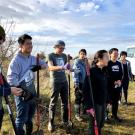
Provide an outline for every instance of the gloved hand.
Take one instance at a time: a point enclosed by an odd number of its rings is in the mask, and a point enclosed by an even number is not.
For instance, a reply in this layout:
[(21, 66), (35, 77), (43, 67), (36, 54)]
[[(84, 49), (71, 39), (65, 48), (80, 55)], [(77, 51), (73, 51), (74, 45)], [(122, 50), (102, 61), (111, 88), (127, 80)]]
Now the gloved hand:
[(67, 63), (61, 68), (64, 70), (70, 70), (71, 68), (70, 64), (68, 63)]
[(74, 87), (76, 92), (77, 89), (78, 90), (79, 90), (79, 86), (75, 84)]
[(89, 108), (91, 109), (87, 110), (87, 113), (91, 114), (94, 118), (95, 114), (95, 110), (93, 108)]
[(39, 65), (33, 65), (31, 69), (34, 73), (35, 72), (41, 70), (41, 66)]
[(20, 96), (24, 98), (24, 101), (27, 101), (32, 99), (33, 97), (32, 93), (28, 91), (23, 91), (22, 96)]

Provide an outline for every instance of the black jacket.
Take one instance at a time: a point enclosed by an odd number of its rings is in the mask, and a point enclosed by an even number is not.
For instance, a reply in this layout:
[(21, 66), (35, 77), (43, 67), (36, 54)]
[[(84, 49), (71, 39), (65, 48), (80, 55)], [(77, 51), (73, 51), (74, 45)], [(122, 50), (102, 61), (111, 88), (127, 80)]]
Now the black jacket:
[(101, 69), (96, 66), (93, 66), (90, 71), (90, 75), (92, 87), (94, 101), (96, 105), (97, 104), (102, 105), (106, 103), (107, 98), (108, 84), (108, 77), (106, 68)]
[(120, 62), (118, 61), (115, 62), (109, 61), (108, 66), (109, 80), (109, 90), (113, 90), (115, 86), (114, 83), (114, 82), (118, 80), (122, 80), (123, 74), (122, 70), (122, 66)]

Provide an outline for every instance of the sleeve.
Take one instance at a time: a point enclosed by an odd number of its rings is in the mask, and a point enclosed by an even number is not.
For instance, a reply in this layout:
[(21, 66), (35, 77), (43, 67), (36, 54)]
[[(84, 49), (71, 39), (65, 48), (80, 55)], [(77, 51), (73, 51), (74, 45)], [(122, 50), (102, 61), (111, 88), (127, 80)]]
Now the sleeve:
[(129, 74), (130, 79), (132, 79), (133, 73), (132, 75), (131, 64), (132, 63), (128, 62), (128, 66)]
[(49, 54), (47, 60), (48, 58), (48, 62), (52, 62), (53, 61), (52, 56), (53, 55)]
[(18, 86), (19, 84), (19, 75), (21, 70), (19, 69), (21, 68), (17, 62), (18, 61), (15, 60), (11, 61), (11, 62), (8, 69), (7, 76), (7, 80), (10, 86)]
[(66, 53), (65, 56), (65, 65), (68, 61), (68, 59)]
[(7, 96), (11, 94), (11, 89), (9, 85), (5, 79), (3, 75), (1, 75), (4, 83), (3, 85), (0, 85), (0, 96)]
[(73, 65), (73, 71), (75, 72), (72, 73), (73, 79), (75, 85), (79, 86), (79, 78), (80, 72), (80, 68), (77, 62), (75, 61)]
[[(89, 83), (90, 87), (91, 88), (89, 88), (91, 92), (92, 90), (92, 93), (90, 93), (90, 104), (91, 108), (93, 108), (93, 104), (92, 97), (93, 96), (94, 101), (95, 99), (95, 94), (97, 89), (97, 85), (95, 85), (96, 81), (95, 80), (95, 74), (94, 76), (95, 73), (93, 69), (91, 67), (90, 72), (90, 83), (89, 81), (90, 85)], [(94, 95), (91, 95), (92, 94)]]
[(107, 79), (108, 77), (107, 90), (108, 90), (107, 93), (108, 94), (107, 97), (107, 103), (111, 103), (111, 98), (112, 100), (111, 96), (112, 94), (112, 90), (113, 84), (111, 78), (109, 66), (107, 68)]
[(121, 63), (119, 61), (119, 68), (120, 66), (119, 75), (119, 80), (122, 80), (123, 76), (123, 72)]

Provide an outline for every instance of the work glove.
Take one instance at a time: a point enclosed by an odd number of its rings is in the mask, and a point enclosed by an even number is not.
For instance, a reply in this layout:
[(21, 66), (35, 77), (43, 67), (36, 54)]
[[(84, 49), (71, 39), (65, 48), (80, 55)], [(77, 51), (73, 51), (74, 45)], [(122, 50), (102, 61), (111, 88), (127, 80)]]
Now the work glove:
[(33, 98), (33, 94), (31, 92), (27, 91), (24, 90), (22, 93), (21, 97), (22, 97), (24, 101), (28, 101), (32, 99)]
[(95, 114), (95, 110), (93, 108), (89, 108), (91, 109), (87, 110), (87, 113), (92, 115), (94, 118)]
[(61, 68), (64, 70), (70, 70), (71, 68), (70, 64), (68, 63), (67, 63)]
[(32, 71), (35, 72), (41, 70), (41, 66), (39, 65), (33, 65), (31, 68)]

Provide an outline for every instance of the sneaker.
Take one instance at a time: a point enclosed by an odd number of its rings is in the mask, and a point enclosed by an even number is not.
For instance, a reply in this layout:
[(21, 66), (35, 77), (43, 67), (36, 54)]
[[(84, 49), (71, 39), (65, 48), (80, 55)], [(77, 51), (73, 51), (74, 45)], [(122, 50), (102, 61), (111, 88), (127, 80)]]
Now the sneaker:
[(118, 117), (113, 118), (118, 122), (122, 122), (122, 119)]
[(53, 132), (54, 128), (52, 123), (50, 121), (48, 124), (48, 130), (49, 132)]
[(60, 127), (60, 128), (65, 129), (67, 129), (68, 123), (69, 122), (63, 122), (62, 120)]
[(121, 103), (120, 99), (118, 102), (119, 106)]
[(80, 122), (83, 120), (79, 115), (75, 115), (76, 120)]
[(68, 125), (68, 122), (64, 122), (62, 121), (61, 125), (64, 127)]
[(122, 122), (122, 119), (117, 116), (111, 116), (111, 119), (112, 117), (115, 121), (119, 122)]

